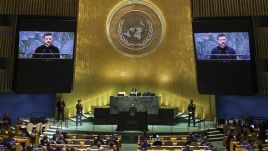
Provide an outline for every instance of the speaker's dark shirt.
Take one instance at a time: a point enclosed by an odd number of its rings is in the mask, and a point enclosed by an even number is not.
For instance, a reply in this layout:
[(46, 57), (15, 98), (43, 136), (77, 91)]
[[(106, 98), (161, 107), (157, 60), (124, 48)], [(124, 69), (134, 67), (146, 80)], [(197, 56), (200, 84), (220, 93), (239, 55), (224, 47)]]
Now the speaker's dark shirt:
[[(235, 55), (236, 53), (234, 49), (228, 46), (224, 47), (226, 48), (220, 48), (222, 47), (218, 46), (212, 49), (210, 59), (237, 59), (237, 56)], [(217, 55), (218, 54), (220, 55)]]
[[(60, 58), (60, 54), (58, 53), (60, 53), (58, 48), (52, 45), (51, 45), (48, 47), (44, 45), (41, 46), (37, 48), (36, 49), (32, 57), (33, 58)], [(39, 53), (46, 53), (44, 54), (37, 54)]]

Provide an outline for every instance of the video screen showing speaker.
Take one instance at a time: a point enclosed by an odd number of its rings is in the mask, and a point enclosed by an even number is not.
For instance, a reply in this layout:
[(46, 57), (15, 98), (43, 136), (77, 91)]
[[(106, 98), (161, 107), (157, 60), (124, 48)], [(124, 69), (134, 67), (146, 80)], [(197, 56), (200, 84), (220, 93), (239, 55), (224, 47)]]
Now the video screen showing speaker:
[(249, 33), (247, 32), (216, 32), (214, 33), (194, 33), (196, 59), (199, 60), (216, 60), (220, 61), (237, 60), (250, 60), (250, 52)]
[(194, 52), (195, 52), (196, 63), (197, 79), (199, 92), (203, 94), (224, 94), (251, 95), (257, 92), (257, 88), (254, 55), (253, 30), (251, 18), (247, 17), (233, 17), (229, 18), (221, 17), (215, 18), (195, 18), (192, 23), (193, 31)]
[(43, 32), (37, 31), (19, 31), (19, 45), (18, 58), (21, 59), (73, 59), (74, 41), (74, 32), (61, 32), (41, 31)]
[(13, 85), (13, 91), (20, 93), (38, 93), (51, 92), (55, 93), (66, 92), (71, 92), (73, 82), (75, 49), (76, 41), (76, 34), (77, 22), (75, 17), (58, 17), (22, 16), (18, 16), (17, 20), (16, 33), (15, 58), (16, 58)]

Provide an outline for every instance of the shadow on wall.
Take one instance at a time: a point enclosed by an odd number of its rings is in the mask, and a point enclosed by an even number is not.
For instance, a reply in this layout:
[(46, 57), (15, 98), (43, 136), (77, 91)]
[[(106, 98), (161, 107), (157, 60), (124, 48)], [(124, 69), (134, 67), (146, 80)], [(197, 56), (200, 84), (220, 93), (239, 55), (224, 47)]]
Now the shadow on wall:
[(55, 111), (55, 101), (56, 99), (55, 94), (25, 94), (5, 93), (0, 93), (0, 118), (2, 119), (3, 116), (5, 112), (8, 112), (10, 117), (12, 118), (12, 122), (14, 122), (18, 116), (22, 116), (24, 118), (30, 118), (31, 114), (32, 113), (36, 113), (38, 112), (46, 115), (46, 117), (54, 117)]

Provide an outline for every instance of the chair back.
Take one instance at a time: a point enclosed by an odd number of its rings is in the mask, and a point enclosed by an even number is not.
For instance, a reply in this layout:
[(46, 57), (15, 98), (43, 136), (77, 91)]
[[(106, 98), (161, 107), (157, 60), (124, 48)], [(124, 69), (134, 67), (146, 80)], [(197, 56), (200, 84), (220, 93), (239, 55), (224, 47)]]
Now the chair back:
[(52, 123), (48, 122), (47, 122), (45, 126), (44, 131), (46, 131), (51, 127)]
[(30, 134), (32, 134), (33, 127), (33, 123), (28, 123), (26, 127), (27, 132)]
[(38, 133), (42, 131), (42, 123), (38, 123), (37, 125), (36, 123), (36, 132)]
[(164, 144), (164, 146), (173, 146), (173, 143), (170, 141), (165, 141)]

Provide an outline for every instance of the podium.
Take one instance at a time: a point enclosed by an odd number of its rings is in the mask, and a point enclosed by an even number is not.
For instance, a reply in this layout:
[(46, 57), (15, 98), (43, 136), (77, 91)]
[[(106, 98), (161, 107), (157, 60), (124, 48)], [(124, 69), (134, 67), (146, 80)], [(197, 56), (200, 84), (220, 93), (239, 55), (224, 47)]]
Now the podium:
[(118, 112), (123, 111), (127, 112), (132, 103), (134, 103), (137, 110), (137, 112), (147, 112), (149, 116), (150, 115), (158, 115), (159, 113), (159, 104), (160, 96), (110, 96), (110, 114), (118, 114)]
[(147, 112), (137, 112), (134, 114), (130, 112), (122, 111), (120, 112), (118, 112), (118, 116), (117, 129), (115, 130), (119, 131), (130, 130), (148, 131), (147, 116)]

